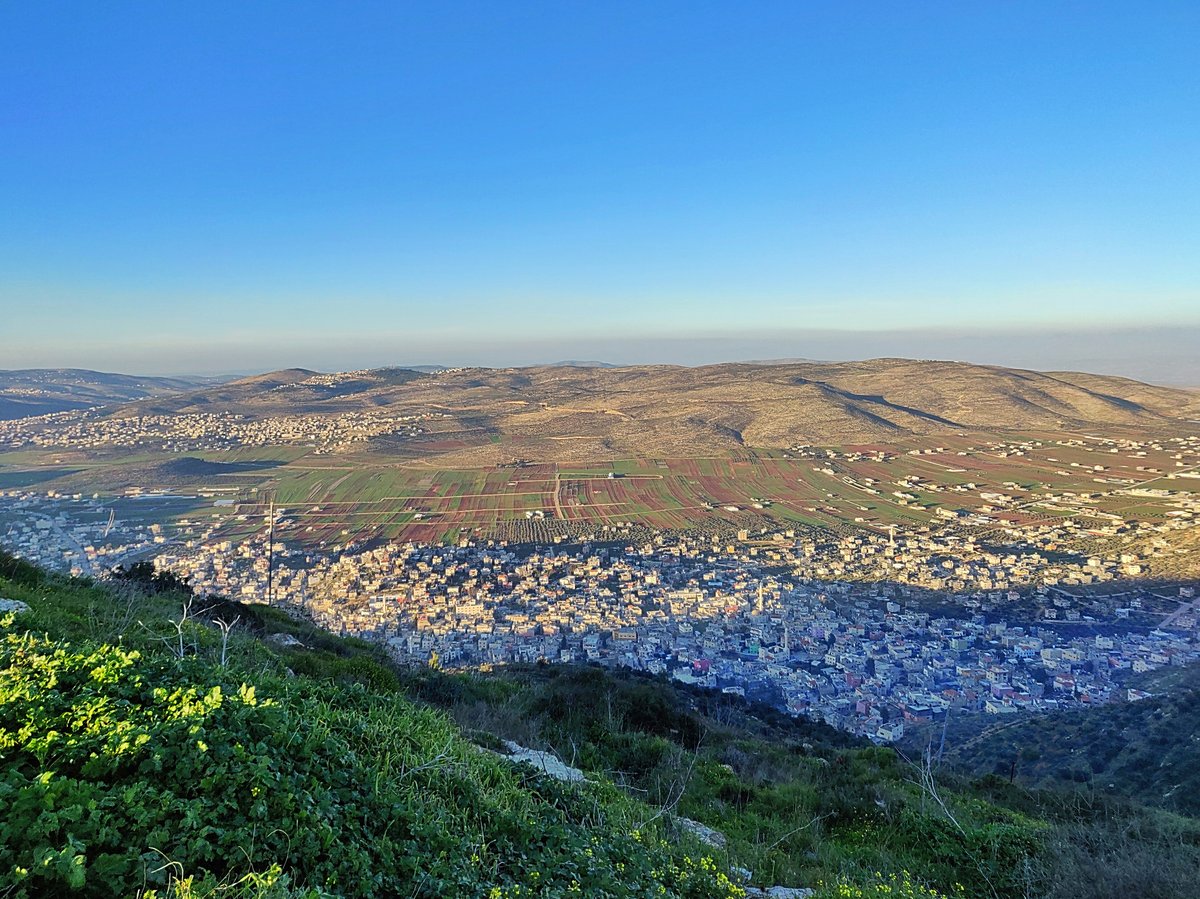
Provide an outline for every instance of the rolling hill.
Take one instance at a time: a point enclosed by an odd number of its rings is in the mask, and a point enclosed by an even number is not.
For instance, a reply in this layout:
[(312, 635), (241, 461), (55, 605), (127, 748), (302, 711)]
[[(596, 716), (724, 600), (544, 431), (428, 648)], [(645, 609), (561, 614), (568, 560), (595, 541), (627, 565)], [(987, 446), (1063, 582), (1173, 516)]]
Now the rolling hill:
[(1039, 372), (952, 362), (882, 359), (843, 363), (727, 364), (691, 368), (672, 366), (599, 367), (555, 366), (508, 369), (457, 369), (433, 373), (393, 368), (333, 375), (293, 369), (132, 403), (114, 410), (115, 416), (230, 411), (254, 418), (285, 414), (317, 415), (386, 410), (401, 414), (435, 413), (443, 417), (430, 437), (454, 441), (454, 447), (427, 446), (422, 452), (452, 453), (455, 464), (492, 464), (511, 456), (516, 442), (523, 457), (539, 461), (632, 454), (717, 455), (748, 448), (883, 442), (904, 436), (959, 432), (1132, 428), (1144, 434), (1180, 430), (1200, 419), (1200, 397), (1192, 392), (1146, 384), (1122, 378), (1077, 373)]
[(76, 369), (27, 369), (0, 371), (0, 420), (5, 420), (123, 403), (213, 384), (215, 379), (144, 377)]

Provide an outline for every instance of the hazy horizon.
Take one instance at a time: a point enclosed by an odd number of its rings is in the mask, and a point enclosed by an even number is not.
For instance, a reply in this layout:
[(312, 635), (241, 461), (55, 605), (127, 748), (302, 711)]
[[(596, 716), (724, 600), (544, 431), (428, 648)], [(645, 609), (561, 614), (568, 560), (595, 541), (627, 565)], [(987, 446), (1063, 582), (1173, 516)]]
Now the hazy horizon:
[(25, 358), (21, 353), (6, 358), (5, 369), (75, 368), (145, 376), (243, 376), (290, 368), (332, 372), (391, 366), (445, 365), (498, 368), (548, 365), (563, 362), (597, 362), (618, 365), (696, 365), (794, 360), (837, 362), (892, 357), (954, 361), (1047, 371), (1077, 371), (1114, 375), (1165, 385), (1200, 387), (1200, 358), (1193, 348), (1200, 344), (1200, 327), (1063, 333), (913, 332), (813, 332), (791, 335), (746, 335), (644, 339), (602, 338), (487, 345), (480, 341), (450, 341), (440, 344), (379, 340), (311, 347), (246, 346), (226, 357), (213, 354), (207, 367), (171, 364), (169, 347), (160, 366), (130, 367), (119, 353), (102, 353), (72, 360), (30, 358), (27, 364), (13, 364)]
[(1193, 349), (1200, 331), (1200, 118), (1195, 115), (1197, 3), (800, 5), (474, 3), (321, 5), (9, 4), (0, 9), (0, 194), (0, 298), (7, 367), (75, 366), (155, 373), (261, 371), (291, 364), (327, 370), (400, 363), (514, 365), (574, 358), (691, 364), (739, 358), (917, 356), (1050, 369), (1077, 368), (1172, 383), (1200, 383)]

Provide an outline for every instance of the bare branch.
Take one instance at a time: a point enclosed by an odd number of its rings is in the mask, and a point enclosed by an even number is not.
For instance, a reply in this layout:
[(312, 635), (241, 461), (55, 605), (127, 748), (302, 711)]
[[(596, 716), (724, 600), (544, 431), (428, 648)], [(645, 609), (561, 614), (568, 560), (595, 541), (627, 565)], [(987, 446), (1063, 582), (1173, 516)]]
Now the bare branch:
[(226, 667), (227, 663), (227, 649), (231, 631), (240, 619), (240, 615), (230, 622), (218, 618), (214, 620), (214, 623), (221, 633), (221, 644), (220, 663), (221, 667)]

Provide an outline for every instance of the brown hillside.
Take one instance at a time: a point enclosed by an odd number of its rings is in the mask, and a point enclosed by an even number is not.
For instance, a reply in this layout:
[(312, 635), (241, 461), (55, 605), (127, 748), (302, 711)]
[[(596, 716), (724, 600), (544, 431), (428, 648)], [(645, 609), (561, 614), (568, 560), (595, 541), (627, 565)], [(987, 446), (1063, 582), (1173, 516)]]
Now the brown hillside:
[(472, 369), (433, 374), (384, 370), (333, 377), (293, 369), (121, 408), (121, 414), (230, 410), (255, 417), (279, 414), (331, 414), (352, 411), (438, 412), (448, 416), (429, 425), (434, 432), (411, 446), (411, 456), (450, 453), (458, 463), (484, 464), (518, 457), (542, 460), (644, 455), (717, 455), (744, 448), (872, 442), (909, 435), (961, 431), (1133, 428), (1150, 434), (1177, 430), (1200, 417), (1200, 396), (1192, 392), (1149, 385), (1121, 378), (1077, 373), (1048, 373), (948, 362), (882, 359), (848, 363), (726, 364), (700, 367), (646, 366), (615, 368), (544, 367), (517, 369)]

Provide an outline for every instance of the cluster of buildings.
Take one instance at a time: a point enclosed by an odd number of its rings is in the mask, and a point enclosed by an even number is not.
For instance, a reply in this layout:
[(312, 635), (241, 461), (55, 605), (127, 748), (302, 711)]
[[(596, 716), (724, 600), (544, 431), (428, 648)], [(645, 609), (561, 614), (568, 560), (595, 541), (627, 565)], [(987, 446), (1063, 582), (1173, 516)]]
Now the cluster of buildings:
[[(1129, 587), (1110, 592), (1036, 584), (1010, 590), (979, 589), (958, 593), (887, 581), (848, 581), (820, 574), (825, 553), (801, 537), (717, 546), (665, 535), (642, 547), (596, 544), (536, 548), (464, 541), (460, 546), (389, 545), (326, 556), (260, 541), (222, 541), (161, 553), (157, 563), (183, 576), (199, 590), (292, 607), (333, 631), (380, 642), (399, 660), (466, 668), (540, 660), (625, 666), (759, 698), (883, 742), (899, 738), (907, 722), (933, 720), (956, 708), (997, 714), (1126, 699), (1125, 674), (1200, 660), (1200, 610), (1193, 585)], [(918, 555), (922, 541), (904, 537), (895, 553)], [(1003, 568), (1006, 559), (982, 556), (979, 564)]]
[(282, 445), (296, 445), (315, 448), (316, 452), (331, 452), (380, 436), (413, 437), (425, 432), (422, 423), (446, 414), (433, 412), (402, 415), (380, 411), (354, 412), (319, 416), (285, 415), (251, 418), (241, 414), (200, 412), (113, 417), (97, 411), (52, 414), (0, 422), (0, 448), (67, 447), (74, 449), (140, 448), (171, 452), (188, 452)]
[[(272, 509), (273, 520), (238, 513), (233, 499), (216, 499), (214, 509), (200, 510), (204, 496), (179, 497), (183, 507), (157, 517), (148, 510), (173, 498), (149, 494), (113, 500), (20, 488), (0, 490), (0, 544), (47, 567), (99, 577), (118, 564), (146, 558), (184, 578), (199, 592), (282, 605), (336, 632), (380, 642), (399, 660), (465, 668), (541, 660), (626, 666), (757, 698), (879, 741), (897, 740), (909, 724), (940, 719), (955, 708), (994, 715), (1139, 698), (1126, 676), (1200, 660), (1200, 601), (1196, 596), (1195, 548), (1200, 544), (1200, 495), (1185, 478), (1200, 477), (1200, 440), (1192, 436), (1151, 441), (1066, 438), (1054, 442), (1016, 441), (966, 449), (1002, 460), (1037, 452), (1039, 466), (1060, 465), (1073, 490), (1009, 481), (981, 485), (962, 478), (898, 472), (874, 478), (898, 453), (791, 447), (848, 495), (926, 513), (907, 524), (819, 529), (750, 526), (726, 533), (637, 531), (546, 545), (511, 544), (482, 535), (453, 544), (353, 544), (320, 551), (305, 546), (301, 528), (285, 508)], [(0, 446), (143, 447), (172, 451), (292, 444), (328, 451), (378, 435), (418, 435), (429, 416), (366, 412), (322, 417), (284, 416), (260, 419), (201, 413), (114, 419), (87, 412), (0, 423)], [(907, 452), (948, 458), (944, 446)], [(1144, 507), (1128, 518), (1113, 509)], [(230, 511), (242, 534), (232, 540)], [(305, 390), (339, 385), (301, 382)]]
[(125, 514), (118, 518), (110, 504), (97, 497), (80, 494), (41, 493), (11, 489), (0, 491), (0, 548), (15, 553), (48, 569), (68, 573), (74, 576), (105, 577), (116, 566), (133, 560), (151, 557), (167, 543), (171, 530), (152, 518)]

